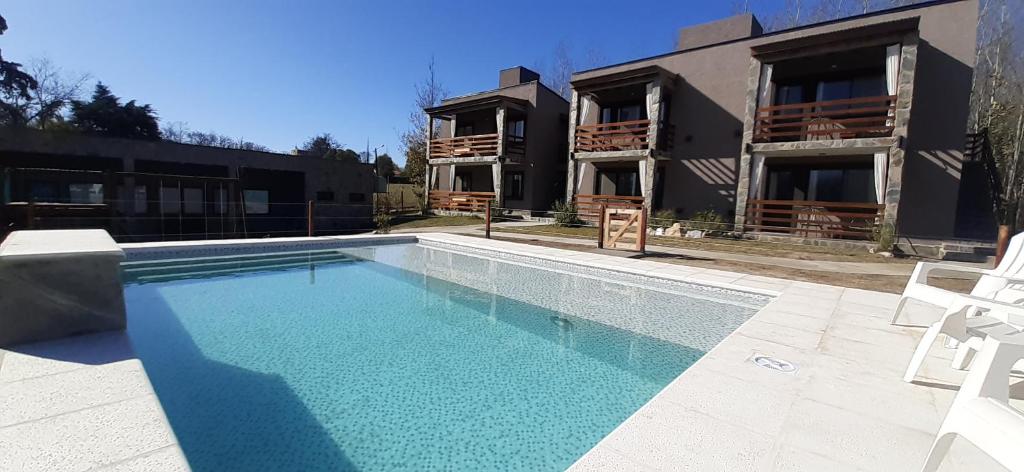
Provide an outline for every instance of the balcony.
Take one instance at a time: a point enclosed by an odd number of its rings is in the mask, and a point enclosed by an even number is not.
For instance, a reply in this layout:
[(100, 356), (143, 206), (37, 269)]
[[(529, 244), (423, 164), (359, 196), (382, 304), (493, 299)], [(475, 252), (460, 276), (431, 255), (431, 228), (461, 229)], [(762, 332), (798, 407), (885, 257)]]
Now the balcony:
[(866, 97), (759, 107), (755, 119), (754, 142), (810, 141), (838, 139), (889, 137), (893, 130), (892, 118), (895, 112), (896, 95), (886, 96)]
[(815, 238), (872, 239), (882, 220), (885, 205), (871, 203), (837, 202), (791, 200), (748, 200), (746, 229), (754, 231), (784, 233), (794, 236)]
[(431, 190), (429, 193), (429, 205), (431, 209), (460, 212), (483, 212), (490, 203), (495, 200), (495, 192), (459, 192), (440, 190)]
[(431, 159), (454, 158), (496, 156), (498, 151), (498, 134), (483, 134), (448, 138), (441, 138), (430, 140), (429, 154)]
[(649, 149), (649, 134), (650, 120), (645, 119), (610, 123), (583, 125), (577, 126), (575, 147), (577, 152), (594, 152), (640, 150)]

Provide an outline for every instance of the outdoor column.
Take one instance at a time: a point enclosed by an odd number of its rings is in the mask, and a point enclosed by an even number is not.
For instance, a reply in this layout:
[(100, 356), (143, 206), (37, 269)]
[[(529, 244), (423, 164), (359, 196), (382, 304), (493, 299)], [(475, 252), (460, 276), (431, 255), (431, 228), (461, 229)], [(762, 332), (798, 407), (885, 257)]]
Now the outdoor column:
[(656, 160), (649, 155), (638, 161), (639, 175), (640, 179), (641, 193), (644, 198), (644, 204), (648, 213), (652, 211), (653, 204), (654, 182), (654, 175), (656, 168)]
[(759, 59), (752, 57), (748, 69), (748, 76), (745, 115), (743, 132), (741, 142), (739, 165), (735, 195), (735, 212), (734, 231), (742, 234), (746, 221), (746, 210), (750, 183), (751, 155), (751, 147), (753, 143), (754, 123), (761, 87), (759, 87), (762, 75), (762, 65)]
[(578, 95), (574, 89), (571, 96), (569, 120), (568, 146), (569, 154), (567, 161), (566, 198), (566, 203), (572, 203), (577, 190), (575, 183), (575, 168), (576, 164), (574, 156), (575, 152), (574, 146), (578, 109), (577, 111)]
[(918, 45), (918, 38), (916, 33), (908, 33), (903, 40), (900, 55), (897, 89), (896, 109), (894, 114), (892, 138), (893, 142), (888, 152), (888, 168), (886, 180), (885, 206), (881, 239), (891, 236), (894, 243), (897, 226), (897, 215), (901, 195), (903, 162), (906, 150), (907, 132), (913, 98), (913, 86), (916, 64)]
[(502, 167), (503, 165), (500, 159), (491, 165), (492, 177), (492, 187), (495, 194), (495, 205), (498, 207), (502, 207), (503, 203), (502, 183)]
[(425, 155), (426, 161), (424, 171), (425, 173), (424, 206), (429, 208), (429, 194), (433, 184), (434, 177), (431, 173), (432, 170), (436, 172), (436, 168), (432, 169), (430, 163), (430, 145), (433, 138), (434, 128), (432, 115), (428, 115), (426, 134), (427, 139), (425, 149)]
[(496, 108), (496, 125), (497, 143), (496, 156), (500, 157), (504, 155), (505, 127), (506, 106), (503, 103)]
[(659, 129), (661, 125), (660, 113), (661, 107), (661, 88), (662, 86), (660, 77), (648, 83), (646, 87), (646, 103), (649, 122), (648, 139), (648, 149), (653, 150), (657, 148)]

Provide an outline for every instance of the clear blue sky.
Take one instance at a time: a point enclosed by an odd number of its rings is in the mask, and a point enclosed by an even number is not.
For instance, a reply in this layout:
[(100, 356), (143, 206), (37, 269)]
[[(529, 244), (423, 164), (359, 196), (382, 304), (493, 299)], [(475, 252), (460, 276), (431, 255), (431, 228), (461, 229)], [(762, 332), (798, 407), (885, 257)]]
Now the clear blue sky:
[(544, 74), (561, 40), (584, 63), (589, 50), (597, 52), (603, 65), (671, 51), (678, 28), (730, 15), (732, 2), (670, 1), (662, 4), (621, 2), (504, 2), (500, 7), (487, 1), (340, 2), (324, 0), (273, 1), (125, 0), (5, 0), (0, 10), (11, 28), (0, 40), (5, 59), (23, 62), (45, 56), (67, 71), (88, 73), (110, 86), (115, 95), (153, 105), (162, 122), (186, 122), (191, 129), (217, 132), (263, 144), (277, 151), (288, 151), (315, 133), (328, 132), (355, 150), (385, 143), (390, 154), (402, 163), (398, 134), (407, 127), (414, 97), (413, 84), (420, 80), (432, 55), (440, 78), (452, 96), (495, 88), (499, 69), (522, 64)]

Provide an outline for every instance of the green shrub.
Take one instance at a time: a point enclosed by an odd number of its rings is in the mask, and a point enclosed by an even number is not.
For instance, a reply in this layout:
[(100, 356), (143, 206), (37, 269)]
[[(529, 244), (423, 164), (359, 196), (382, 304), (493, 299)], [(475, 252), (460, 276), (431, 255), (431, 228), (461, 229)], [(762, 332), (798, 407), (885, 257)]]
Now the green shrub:
[(686, 230), (696, 230), (708, 232), (726, 232), (728, 229), (724, 217), (711, 209), (697, 212), (692, 215), (685, 225)]
[(671, 209), (661, 209), (654, 212), (652, 216), (648, 221), (648, 226), (653, 228), (662, 227), (668, 227), (677, 222), (677, 219), (675, 211)]
[(377, 210), (374, 215), (374, 222), (377, 234), (387, 234), (391, 231), (392, 215), (387, 210)]
[(583, 222), (579, 219), (577, 207), (573, 202), (555, 201), (552, 205), (551, 209), (556, 225), (564, 227), (580, 225)]

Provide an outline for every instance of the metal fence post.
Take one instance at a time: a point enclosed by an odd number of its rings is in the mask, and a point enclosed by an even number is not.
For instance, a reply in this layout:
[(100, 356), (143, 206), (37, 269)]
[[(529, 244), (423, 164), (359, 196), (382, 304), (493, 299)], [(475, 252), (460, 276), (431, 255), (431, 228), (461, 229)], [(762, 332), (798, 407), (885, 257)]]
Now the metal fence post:
[(604, 249), (605, 223), (606, 203), (601, 203), (598, 208), (599, 212), (598, 229), (598, 249)]
[(642, 253), (646, 253), (646, 242), (648, 219), (647, 211), (647, 207), (645, 205), (641, 207), (641, 214), (639, 223), (638, 234), (638, 250)]
[(307, 233), (309, 237), (313, 237), (315, 232), (314, 218), (315, 208), (315, 204), (313, 200), (308, 200), (307, 205)]

